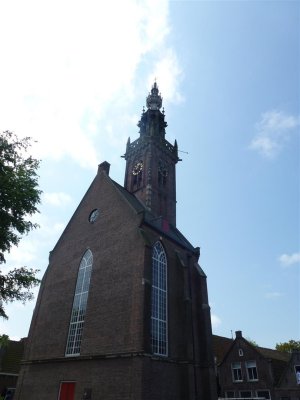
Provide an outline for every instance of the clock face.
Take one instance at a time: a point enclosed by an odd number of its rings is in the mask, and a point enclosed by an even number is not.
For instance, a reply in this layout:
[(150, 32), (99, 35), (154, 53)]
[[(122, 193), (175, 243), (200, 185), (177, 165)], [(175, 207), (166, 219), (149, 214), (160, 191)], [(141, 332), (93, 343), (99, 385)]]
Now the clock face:
[(89, 218), (89, 222), (94, 223), (97, 219), (99, 215), (99, 210), (97, 209), (95, 209), (90, 213)]
[(132, 174), (135, 175), (137, 175), (142, 172), (143, 168), (143, 163), (144, 162), (140, 161), (138, 162), (137, 162), (134, 166), (132, 170)]

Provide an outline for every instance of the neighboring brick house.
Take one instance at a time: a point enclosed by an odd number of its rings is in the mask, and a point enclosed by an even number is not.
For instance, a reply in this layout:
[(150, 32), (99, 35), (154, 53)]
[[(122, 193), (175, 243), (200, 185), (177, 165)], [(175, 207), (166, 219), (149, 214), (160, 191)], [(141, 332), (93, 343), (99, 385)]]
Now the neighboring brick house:
[(15, 400), (182, 400), (217, 400), (213, 359), (210, 309), (208, 303), (206, 277), (198, 263), (200, 249), (192, 246), (176, 227), (176, 184), (175, 165), (179, 160), (176, 140), (173, 146), (165, 138), (165, 115), (161, 112), (162, 100), (155, 82), (147, 99), (147, 110), (143, 112), (139, 123), (140, 137), (133, 142), (128, 141), (124, 157), (126, 161), (125, 183), (123, 188), (109, 177), (109, 165), (106, 161), (99, 166), (98, 173), (50, 255), (48, 268), (43, 278), (31, 324)]
[(219, 380), (218, 369), (218, 365), (221, 363), (229, 349), (230, 349), (233, 343), (233, 339), (228, 338), (216, 335), (213, 335), (213, 351), (215, 366), (215, 372), (216, 376), (217, 388), (218, 395), (222, 394), (221, 393), (221, 389)]
[(290, 358), (289, 362), (284, 371), (279, 381), (275, 390), (276, 400), (300, 400), (300, 351), (295, 351), (290, 354)]
[(298, 390), (298, 397), (293, 398), (285, 397), (288, 394), (282, 390), (282, 395), (278, 396), (277, 386), (280, 385), (281, 379), (290, 359), (290, 354), (270, 349), (255, 346), (244, 338), (241, 331), (237, 331), (236, 336), (224, 357), (218, 366), (218, 376), (220, 388), (220, 396), (223, 398), (254, 398), (258, 397), (268, 399), (277, 400), (299, 400), (300, 396), (300, 392)]
[(24, 349), (24, 345), (25, 339), (22, 339), (19, 341), (8, 340), (7, 344), (2, 346), (0, 349), (0, 395), (5, 393), (7, 389), (12, 388), (16, 388), (17, 381), (20, 369), (20, 363), (23, 355)]
[(234, 340), (233, 339), (220, 336), (216, 335), (213, 335), (213, 348), (214, 360), (216, 365), (220, 364), (223, 359), (228, 351), (232, 345)]

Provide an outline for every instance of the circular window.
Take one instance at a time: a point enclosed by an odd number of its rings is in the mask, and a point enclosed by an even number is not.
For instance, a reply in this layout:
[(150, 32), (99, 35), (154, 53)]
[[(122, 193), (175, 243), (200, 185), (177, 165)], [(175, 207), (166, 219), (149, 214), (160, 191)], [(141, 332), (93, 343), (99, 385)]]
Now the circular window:
[(97, 219), (99, 215), (99, 211), (98, 209), (94, 209), (90, 214), (89, 217), (89, 221), (90, 223), (94, 223)]

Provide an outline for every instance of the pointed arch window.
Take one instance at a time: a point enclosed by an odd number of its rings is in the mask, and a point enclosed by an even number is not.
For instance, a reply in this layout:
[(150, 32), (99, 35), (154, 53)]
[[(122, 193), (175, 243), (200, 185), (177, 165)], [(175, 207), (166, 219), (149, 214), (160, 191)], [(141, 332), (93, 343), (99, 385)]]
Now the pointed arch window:
[(153, 246), (152, 259), (152, 298), (151, 321), (151, 342), (153, 354), (167, 356), (168, 354), (168, 338), (167, 315), (167, 261), (166, 254), (160, 242), (158, 242)]
[(158, 185), (160, 186), (164, 186), (164, 188), (167, 184), (168, 169), (167, 165), (160, 161), (158, 167)]
[(81, 346), (82, 334), (85, 316), (91, 276), (93, 261), (93, 256), (91, 250), (88, 249), (84, 254), (80, 263), (77, 280), (72, 310), (67, 342), (65, 356), (72, 356), (79, 355)]

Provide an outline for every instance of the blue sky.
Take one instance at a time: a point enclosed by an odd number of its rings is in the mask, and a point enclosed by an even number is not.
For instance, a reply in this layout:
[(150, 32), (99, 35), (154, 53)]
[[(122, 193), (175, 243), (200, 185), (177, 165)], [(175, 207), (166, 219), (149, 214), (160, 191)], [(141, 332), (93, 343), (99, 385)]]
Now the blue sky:
[[(138, 136), (137, 124), (148, 93), (155, 77), (161, 90), (168, 124), (167, 137), (170, 143), (177, 139), (182, 160), (177, 166), (177, 226), (193, 244), (202, 248), (200, 262), (207, 275), (214, 334), (230, 337), (232, 331), (239, 330), (262, 346), (274, 347), (275, 343), (299, 338), (300, 331), (299, 270), (300, 260), (299, 237), (299, 117), (299, 46), (300, 4), (296, 1), (145, 1), (99, 2), (55, 1), (47, 3), (29, 0), (28, 2), (11, 2), (0, 5), (0, 44), (2, 60), (0, 67), (0, 130), (12, 130), (20, 136), (32, 135), (38, 142), (33, 149), (34, 155), (42, 159), (40, 182), (43, 193), (40, 214), (35, 217), (41, 228), (24, 238), (19, 247), (12, 250), (4, 270), (19, 264), (39, 268), (42, 274), (47, 266), (48, 256), (97, 171), (97, 165), (105, 160), (111, 163), (110, 177), (123, 184), (125, 163), (122, 157), (128, 136), (134, 139)], [(34, 303), (24, 305), (17, 303), (8, 305), (9, 321), (0, 321), (0, 331), (16, 339), (27, 335)]]

